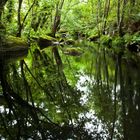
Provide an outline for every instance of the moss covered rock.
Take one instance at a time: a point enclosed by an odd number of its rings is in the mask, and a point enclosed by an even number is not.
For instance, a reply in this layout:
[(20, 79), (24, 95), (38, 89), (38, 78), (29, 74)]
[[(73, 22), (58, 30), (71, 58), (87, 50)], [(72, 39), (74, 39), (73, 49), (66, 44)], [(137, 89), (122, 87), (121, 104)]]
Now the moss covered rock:
[(46, 36), (48, 35), (44, 36), (36, 37), (31, 38), (36, 41), (37, 41), (37, 43), (41, 50), (50, 46), (54, 46), (56, 44), (54, 43), (58, 41), (54, 38), (50, 36)]
[(68, 47), (70, 48), (65, 48), (63, 51), (64, 54), (74, 56), (79, 56), (83, 54), (83, 50), (81, 48), (77, 47)]
[(69, 39), (65, 41), (65, 44), (70, 45), (74, 45), (75, 43), (75, 41), (71, 39)]
[(5, 37), (4, 40), (0, 41), (3, 43), (1, 43), (2, 45), (0, 47), (0, 60), (4, 61), (5, 60), (14, 59), (21, 58), (27, 55), (28, 53), (28, 45), (26, 41), (18, 37), (8, 36), (9, 37)]

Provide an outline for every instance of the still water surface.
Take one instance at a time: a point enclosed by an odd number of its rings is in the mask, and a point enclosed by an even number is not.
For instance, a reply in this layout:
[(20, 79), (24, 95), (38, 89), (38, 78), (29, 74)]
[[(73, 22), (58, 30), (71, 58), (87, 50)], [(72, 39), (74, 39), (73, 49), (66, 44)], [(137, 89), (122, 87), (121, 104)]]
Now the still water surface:
[(133, 54), (126, 50), (125, 52), (115, 52), (110, 49), (106, 47), (95, 44), (86, 44), (83, 48), (84, 52), (81, 56), (74, 58), (69, 57), (69, 61), (73, 62), (74, 59), (74, 64), (73, 69), (79, 67), (78, 74), (79, 78), (76, 86), (83, 92), (83, 96), (81, 98), (81, 103), (89, 107), (88, 117), (90, 117), (95, 121), (88, 122), (87, 123), (86, 128), (91, 132), (95, 130), (93, 122), (96, 121), (93, 119), (98, 118), (98, 133), (100, 130), (100, 136), (101, 134), (103, 139), (111, 139), (139, 140), (140, 138), (140, 58), (137, 54)]
[[(123, 52), (119, 51), (116, 49), (110, 49), (105, 46), (100, 45), (87, 42), (82, 42), (72, 46), (64, 46), (67, 47), (67, 53), (62, 47), (58, 46), (60, 54), (62, 59), (63, 65), (63, 72), (59, 73), (61, 75), (65, 75), (69, 84), (74, 88), (79, 90), (80, 94), (75, 95), (68, 91), (74, 91), (66, 85), (65, 78), (63, 78), (63, 83), (61, 80), (57, 81), (56, 76), (59, 77), (54, 70), (55, 66), (49, 65), (53, 62), (47, 56), (47, 49), (43, 51), (46, 53), (45, 58), (47, 62), (42, 61), (42, 55), (41, 57), (37, 54), (33, 53), (30, 57), (30, 59), (25, 59), (25, 61), (28, 66), (25, 67), (26, 72), (27, 70), (26, 76), (28, 75), (27, 81), (31, 88), (32, 94), (34, 93), (33, 97), (35, 106), (39, 106), (46, 111), (48, 116), (52, 121), (56, 122), (60, 121), (60, 124), (63, 128), (63, 124), (67, 121), (69, 126), (70, 127), (74, 126), (75, 130), (73, 129), (71, 133), (67, 137), (62, 139), (66, 139), (101, 140), (140, 140), (140, 58), (137, 54), (133, 54), (127, 51)], [(7, 74), (10, 78), (13, 74), (13, 80), (21, 81), (15, 83), (9, 78), (9, 82), (12, 81), (13, 87), (14, 91), (21, 94), (26, 100), (23, 86), (21, 86), (23, 82), (20, 77), (23, 73), (22, 69), (17, 66), (10, 70)], [(1, 118), (6, 121), (10, 120), (3, 117), (9, 110), (2, 105), (0, 106)], [(53, 134), (56, 135), (55, 131), (52, 127), (48, 127), (46, 131), (46, 136), (48, 133), (53, 140)], [(34, 127), (32, 128), (32, 118), (29, 126), (28, 124), (26, 127), (31, 127), (29, 131), (31, 136), (34, 137)], [(49, 99), (48, 94), (46, 99), (46, 93), (51, 93), (51, 99), (56, 100), (54, 105)], [(81, 109), (78, 109), (76, 104), (80, 104), (82, 107), (86, 108), (86, 111), (77, 111)], [(0, 138), (7, 138), (7, 133), (1, 131)], [(69, 53), (68, 50), (75, 50), (78, 48), (79, 53), (74, 52), (74, 55)], [(57, 86), (60, 81), (63, 86), (59, 92), (59, 87), (62, 85)], [(62, 118), (64, 114), (67, 114), (71, 117)], [(11, 123), (12, 127), (18, 122), (13, 119), (14, 123), (15, 124)], [(58, 129), (59, 133), (61, 131), (60, 135), (64, 133), (62, 129)], [(37, 131), (36, 137), (41, 137), (39, 132)], [(8, 124), (6, 129), (6, 131), (10, 128), (10, 124)], [(32, 138), (29, 136), (25, 136), (29, 139)], [(31, 71), (28, 72), (28, 68), (29, 67)], [(17, 74), (17, 80), (14, 74)], [(48, 88), (44, 90), (43, 86)], [(2, 82), (2, 76), (1, 74), (1, 84)], [(61, 102), (61, 97), (64, 100)], [(14, 86), (18, 86), (18, 89), (15, 87)], [(1, 67), (3, 64), (1, 61)], [(67, 108), (64, 105), (68, 105)], [(34, 80), (36, 82), (31, 82)], [(0, 90), (2, 91), (2, 86)], [(62, 106), (58, 104), (61, 103)], [(50, 128), (52, 129), (52, 133), (50, 129)], [(78, 127), (78, 132), (76, 130)], [(65, 137), (66, 134), (62, 136)], [(83, 136), (86, 134), (88, 136)], [(41, 90), (38, 89), (41, 87)], [(86, 133), (84, 134), (85, 129)], [(33, 61), (31, 65), (32, 59)], [(66, 102), (70, 102), (69, 104)], [(63, 119), (65, 120), (63, 123)], [(19, 122), (19, 126), (21, 125)], [(14, 97), (10, 98), (13, 99)], [(28, 103), (32, 104), (31, 102)]]

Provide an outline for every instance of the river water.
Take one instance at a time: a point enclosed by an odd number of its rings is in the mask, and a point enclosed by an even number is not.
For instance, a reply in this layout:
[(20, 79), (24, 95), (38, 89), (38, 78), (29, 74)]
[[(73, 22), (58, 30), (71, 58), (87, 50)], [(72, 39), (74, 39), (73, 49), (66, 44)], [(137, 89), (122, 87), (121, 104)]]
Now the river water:
[(83, 48), (84, 52), (81, 56), (74, 57), (69, 55), (69, 60), (71, 63), (71, 65), (73, 72), (76, 68), (78, 80), (76, 85), (79, 90), (83, 92), (81, 99), (81, 103), (86, 106), (88, 106), (89, 111), (86, 115), (87, 117), (92, 118), (92, 121), (85, 127), (92, 132), (96, 129), (94, 128), (95, 124), (94, 123), (97, 118), (98, 126), (97, 130), (104, 140), (105, 139), (111, 139), (139, 140), (140, 138), (140, 58), (137, 53), (132, 53), (127, 50), (123, 51), (119, 51), (115, 48), (110, 49), (106, 46), (105, 46), (85, 42), (81, 44), (81, 48)]
[[(0, 138), (3, 139), (7, 138), (11, 139), (17, 136), (16, 131), (22, 140), (26, 132), (26, 139), (43, 139), (42, 137), (49, 139), (56, 139), (96, 140), (140, 140), (140, 57), (137, 53), (132, 53), (127, 50), (123, 51), (115, 47), (109, 48), (100, 44), (82, 41), (75, 44), (75, 45), (57, 46), (62, 60), (63, 65), (63, 69), (56, 68), (57, 66), (53, 59), (51, 49), (46, 48), (41, 52), (37, 50), (30, 53), (28, 57), (24, 61), (18, 62), (15, 64), (10, 63), (7, 69), (6, 65), (7, 72), (3, 72), (6, 64), (1, 62), (1, 66), (3, 66), (1, 77), (1, 85), (0, 89), (1, 93), (1, 102), (0, 106), (1, 120)], [(43, 120), (40, 125), (33, 121), (34, 116), (32, 111), (30, 105), (41, 108), (46, 115), (47, 113), (47, 119), (38, 112), (38, 117)], [(7, 101), (13, 104), (9, 106), (5, 105), (2, 92), (9, 93), (5, 97)], [(58, 123), (59, 127), (53, 124)], [(51, 122), (47, 120), (48, 118), (52, 121)]]

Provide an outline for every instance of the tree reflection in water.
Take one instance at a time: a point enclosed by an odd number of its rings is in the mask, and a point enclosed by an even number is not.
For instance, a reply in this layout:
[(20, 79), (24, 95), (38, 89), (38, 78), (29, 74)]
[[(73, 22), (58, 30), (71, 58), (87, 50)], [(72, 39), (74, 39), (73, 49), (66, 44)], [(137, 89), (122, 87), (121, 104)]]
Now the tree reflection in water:
[[(140, 76), (139, 72), (140, 70), (140, 57), (132, 53), (131, 55), (119, 53), (117, 54), (107, 49), (103, 49), (102, 47), (89, 44), (84, 44), (83, 50), (86, 52), (80, 56), (67, 56), (60, 52), (63, 63), (63, 67), (57, 66), (53, 59), (47, 51), (41, 52), (37, 49), (30, 54), (29, 59), (23, 61), (6, 64), (1, 61), (0, 66), (1, 71), (0, 78), (1, 83), (0, 92), (0, 137), (10, 139), (63, 139), (75, 139), (88, 140), (96, 139), (98, 140), (103, 139), (103, 140), (107, 139), (114, 140), (112, 139), (136, 140), (140, 139)], [(27, 61), (30, 59), (31, 62)]]
[(121, 55), (123, 54), (119, 53), (117, 56), (109, 52), (111, 51), (105, 51), (105, 49), (100, 49), (96, 53), (94, 52), (93, 62), (86, 60), (84, 61), (88, 61), (92, 68), (92, 74), (87, 71), (86, 70), (85, 75), (94, 76), (93, 80), (91, 85), (91, 78), (88, 83), (87, 81), (85, 86), (88, 87), (88, 95), (89, 95), (87, 103), (89, 108), (94, 110), (97, 117), (107, 126), (107, 130), (109, 131), (109, 139), (122, 139), (126, 140), (130, 139), (131, 140), (133, 139), (138, 140), (140, 137), (140, 132), (139, 134), (140, 126), (140, 107), (139, 109), (140, 101), (139, 103), (140, 95), (140, 77), (139, 73), (140, 69), (140, 58), (136, 54), (132, 54), (131, 58), (130, 55), (126, 54)]

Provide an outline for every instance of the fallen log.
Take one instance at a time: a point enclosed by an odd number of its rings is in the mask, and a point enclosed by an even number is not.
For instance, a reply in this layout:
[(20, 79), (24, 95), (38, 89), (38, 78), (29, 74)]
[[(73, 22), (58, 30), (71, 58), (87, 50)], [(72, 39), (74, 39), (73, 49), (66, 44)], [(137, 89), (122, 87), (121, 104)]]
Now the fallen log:
[(8, 36), (9, 37), (5, 37), (4, 40), (1, 41), (0, 50), (0, 60), (3, 61), (11, 60), (20, 59), (24, 57), (28, 54), (28, 45), (26, 41), (18, 37)]

